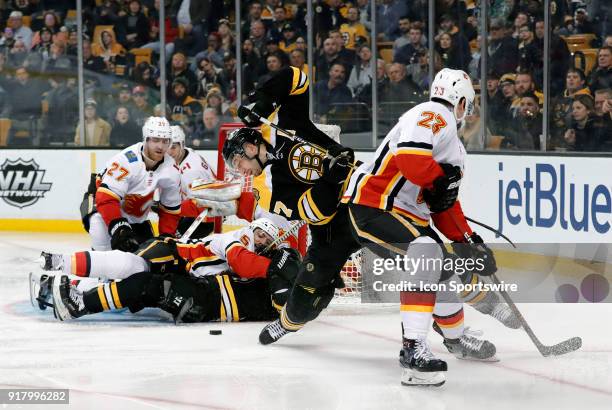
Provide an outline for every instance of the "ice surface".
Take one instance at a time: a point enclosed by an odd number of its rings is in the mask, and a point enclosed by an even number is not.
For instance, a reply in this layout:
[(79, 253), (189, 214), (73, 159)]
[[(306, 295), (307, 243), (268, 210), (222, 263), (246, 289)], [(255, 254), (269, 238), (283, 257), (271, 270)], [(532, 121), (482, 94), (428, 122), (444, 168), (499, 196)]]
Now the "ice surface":
[[(175, 326), (151, 309), (137, 315), (110, 313), (68, 323), (56, 322), (49, 310), (42, 312), (28, 302), (28, 271), (38, 271), (35, 261), (42, 248), (62, 253), (86, 249), (90, 243), (84, 234), (30, 234), (1, 232), (0, 237), (0, 388), (69, 388), (71, 409), (181, 409), (200, 408), (223, 409), (466, 409), (560, 409), (583, 410), (612, 408), (612, 346), (610, 324), (612, 305), (554, 305), (536, 304), (519, 306), (545, 344), (553, 344), (573, 336), (583, 337), (583, 349), (565, 356), (550, 358), (541, 357), (522, 330), (506, 329), (492, 319), (466, 307), (466, 324), (485, 331), (485, 335), (496, 344), (500, 362), (495, 364), (458, 361), (446, 353), (437, 334), (430, 334), (431, 347), (450, 364), (446, 385), (437, 389), (400, 386), (397, 357), (400, 346), (399, 316), (395, 309), (355, 309), (344, 307), (331, 309), (298, 333), (284, 338), (277, 344), (265, 347), (258, 344), (257, 337), (264, 323), (199, 324)], [(22, 405), (27, 409), (57, 409), (62, 407)], [(209, 335), (209, 329), (223, 329), (222, 336)]]

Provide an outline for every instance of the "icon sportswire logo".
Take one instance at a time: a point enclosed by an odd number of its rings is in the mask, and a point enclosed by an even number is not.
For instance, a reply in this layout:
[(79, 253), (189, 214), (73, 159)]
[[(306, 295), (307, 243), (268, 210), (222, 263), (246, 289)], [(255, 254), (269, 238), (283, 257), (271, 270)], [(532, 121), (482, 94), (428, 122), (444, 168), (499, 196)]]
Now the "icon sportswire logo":
[(26, 160), (19, 158), (15, 160), (6, 159), (0, 167), (0, 198), (10, 205), (15, 207), (22, 208), (33, 205), (51, 189), (52, 183), (43, 181), (46, 171), (40, 168), (34, 159)]

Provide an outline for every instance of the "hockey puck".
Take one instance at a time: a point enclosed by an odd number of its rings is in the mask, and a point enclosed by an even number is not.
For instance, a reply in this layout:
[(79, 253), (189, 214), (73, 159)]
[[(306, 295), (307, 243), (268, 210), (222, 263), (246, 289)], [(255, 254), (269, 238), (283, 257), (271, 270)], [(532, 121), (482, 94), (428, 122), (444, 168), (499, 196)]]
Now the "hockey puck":
[(222, 330), (210, 330), (209, 333), (211, 335), (220, 335), (222, 334)]

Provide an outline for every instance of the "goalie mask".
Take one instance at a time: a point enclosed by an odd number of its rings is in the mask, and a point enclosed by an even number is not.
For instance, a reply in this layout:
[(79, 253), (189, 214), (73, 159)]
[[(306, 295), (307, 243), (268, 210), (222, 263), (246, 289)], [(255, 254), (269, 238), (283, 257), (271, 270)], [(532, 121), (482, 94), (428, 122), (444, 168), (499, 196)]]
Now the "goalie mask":
[[(232, 171), (237, 171), (237, 167), (238, 161), (242, 158), (250, 160), (255, 159), (263, 171), (265, 166), (259, 158), (261, 144), (265, 144), (262, 134), (257, 130), (249, 128), (240, 128), (229, 133), (224, 143), (222, 150), (222, 154), (226, 164)], [(257, 146), (257, 152), (254, 156), (250, 157), (246, 154), (244, 146), (245, 143), (250, 143)]]
[[(269, 245), (279, 237), (279, 228), (275, 225), (273, 221), (267, 218), (260, 218), (253, 221), (249, 226), (252, 231), (253, 231), (255, 240), (256, 240), (255, 247), (255, 252), (259, 254), (265, 250)], [(260, 240), (255, 236), (257, 227), (267, 235), (269, 240)]]

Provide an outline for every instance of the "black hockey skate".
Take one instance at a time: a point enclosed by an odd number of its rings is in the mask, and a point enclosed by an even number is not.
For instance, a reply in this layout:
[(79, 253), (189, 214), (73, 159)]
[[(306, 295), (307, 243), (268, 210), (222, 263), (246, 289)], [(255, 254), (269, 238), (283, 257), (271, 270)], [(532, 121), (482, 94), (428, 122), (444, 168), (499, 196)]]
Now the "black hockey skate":
[(88, 313), (83, 300), (83, 294), (70, 284), (70, 278), (66, 275), (61, 275), (54, 280), (53, 287), (54, 312), (57, 319), (61, 321), (74, 319), (82, 316)]
[[(466, 327), (463, 334), (460, 338), (454, 339), (444, 338), (443, 343), (450, 353), (459, 359), (468, 360), (492, 362), (496, 362), (500, 360), (496, 357), (496, 348), (494, 344), (486, 340), (479, 339), (482, 335), (481, 331), (470, 330), (470, 328)], [(433, 326), (434, 330), (439, 334), (444, 337), (443, 333), (439, 326), (434, 321)]]
[(273, 322), (265, 326), (262, 330), (259, 336), (259, 342), (263, 345), (267, 345), (275, 342), (285, 335), (291, 332), (283, 327), (280, 322), (280, 319), (278, 319)]
[(36, 298), (40, 310), (44, 310), (48, 307), (54, 307), (50, 302), (52, 298), (52, 289), (54, 277), (44, 274), (40, 278), (38, 295)]
[(58, 271), (63, 269), (64, 262), (63, 261), (63, 255), (59, 254), (55, 254), (42, 251), (40, 257), (40, 266), (43, 270), (48, 271)]
[(401, 377), (401, 384), (408, 386), (442, 386), (446, 380), (443, 372), (447, 372), (447, 362), (436, 358), (431, 351), (425, 338), (421, 339), (404, 339), (403, 344), (403, 348), (400, 352), (399, 363), (403, 369), (403, 373)]

